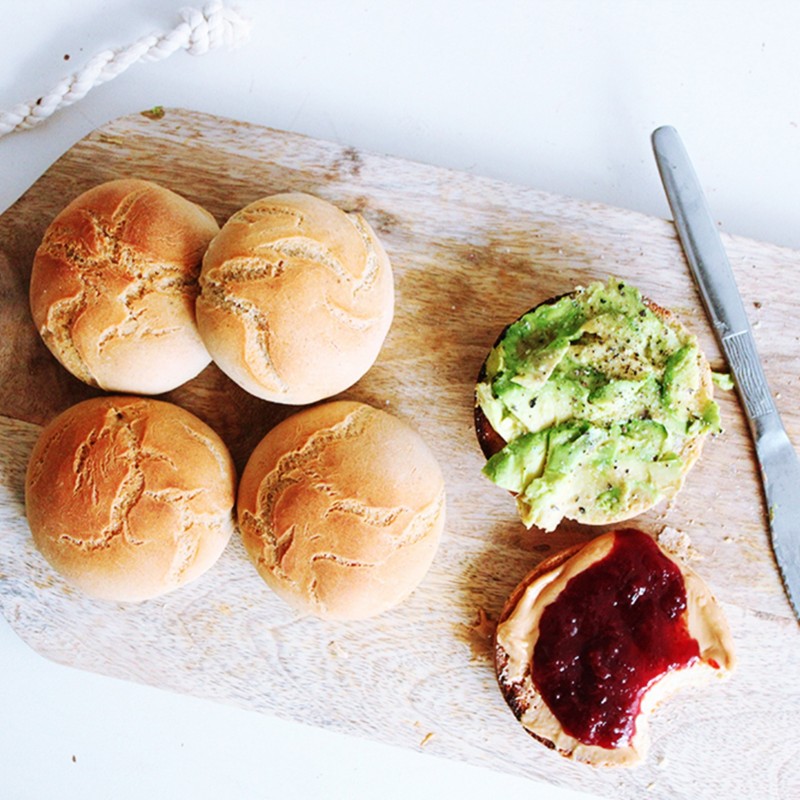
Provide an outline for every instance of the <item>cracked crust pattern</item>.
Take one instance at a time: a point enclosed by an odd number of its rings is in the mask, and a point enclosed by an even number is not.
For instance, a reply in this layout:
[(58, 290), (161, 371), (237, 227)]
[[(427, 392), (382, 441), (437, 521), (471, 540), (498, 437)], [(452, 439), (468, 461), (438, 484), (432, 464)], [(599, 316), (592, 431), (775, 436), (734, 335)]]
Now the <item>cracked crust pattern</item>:
[(300, 412), (274, 428), (256, 448), (241, 478), (238, 505), (239, 525), (247, 552), (262, 577), (279, 594), (301, 611), (328, 618), (353, 619), (376, 615), (402, 601), (422, 580), (433, 558), (444, 523), (445, 495), (442, 474), (431, 452), (417, 434), (392, 415), (360, 403), (338, 401)]
[(211, 361), (196, 328), (194, 305), (199, 289), (197, 284), (203, 252), (219, 229), (213, 218), (203, 209), (167, 189), (143, 180), (116, 180), (94, 187), (71, 202), (50, 224), (37, 251), (31, 277), (30, 295), (32, 315), (43, 341), (63, 366), (83, 382), (108, 390), (149, 394), (167, 391), (197, 374)]
[(33, 451), (26, 479), (26, 508), (35, 544), (52, 566), (87, 594), (107, 599), (135, 601), (162, 594), (198, 577), (215, 562), (233, 531), (234, 471), (228, 451), (217, 435), (196, 417), (172, 404), (140, 398), (110, 396), (84, 401), (66, 411), (45, 428)]
[(391, 268), (386, 253), (368, 223), (359, 214), (347, 214), (324, 200), (295, 192), (263, 198), (232, 215), (206, 252), (200, 279), (201, 292), (196, 305), (199, 330), (217, 365), (251, 394), (276, 402), (305, 405), (335, 394), (355, 383), (374, 364), (392, 321), (394, 297)]

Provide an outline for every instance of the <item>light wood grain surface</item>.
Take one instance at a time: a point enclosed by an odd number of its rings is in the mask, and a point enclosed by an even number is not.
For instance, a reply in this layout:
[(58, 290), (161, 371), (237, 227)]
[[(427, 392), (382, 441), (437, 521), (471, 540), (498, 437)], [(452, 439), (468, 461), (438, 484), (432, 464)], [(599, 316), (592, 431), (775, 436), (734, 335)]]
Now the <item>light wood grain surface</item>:
[[(676, 697), (652, 718), (652, 749), (645, 764), (628, 772), (595, 770), (567, 762), (529, 739), (505, 706), (495, 684), (482, 613), (493, 619), (516, 582), (545, 555), (598, 531), (570, 524), (548, 535), (521, 527), (510, 497), (481, 477), (482, 458), (472, 430), (472, 388), (482, 360), (503, 325), (543, 299), (609, 274), (620, 275), (675, 312), (697, 335), (715, 367), (723, 366), (670, 222), (216, 117), (170, 109), (161, 120), (133, 114), (106, 125), (67, 151), (0, 220), (0, 609), (20, 636), (42, 655), (73, 666), (240, 706), (611, 797), (800, 797), (795, 738), (800, 725), (800, 637), (774, 567), (753, 451), (735, 394), (720, 395), (725, 432), (709, 443), (678, 499), (637, 519), (652, 534), (668, 525), (691, 536), (691, 563), (709, 582), (729, 615), (739, 658), (738, 671), (728, 683)], [(443, 465), (448, 493), (448, 525), (427, 579), (404, 605), (372, 621), (337, 624), (297, 617), (261, 582), (235, 539), (214, 568), (196, 583), (163, 598), (134, 606), (91, 601), (68, 587), (34, 550), (24, 516), (23, 481), (27, 459), (42, 424), (78, 400), (96, 393), (67, 375), (39, 341), (28, 312), (27, 287), (33, 254), (48, 223), (71, 198), (99, 182), (124, 175), (152, 179), (206, 206), (221, 222), (246, 203), (279, 190), (307, 191), (364, 214), (381, 237), (394, 265), (397, 296), (396, 319), (375, 367), (344, 396), (388, 409), (420, 430)], [(793, 442), (800, 441), (800, 331), (794, 303), (800, 289), (800, 253), (752, 241), (724, 237), (770, 382)], [(199, 415), (225, 438), (240, 469), (264, 432), (295, 409), (271, 405), (246, 395), (213, 367), (166, 397)]]

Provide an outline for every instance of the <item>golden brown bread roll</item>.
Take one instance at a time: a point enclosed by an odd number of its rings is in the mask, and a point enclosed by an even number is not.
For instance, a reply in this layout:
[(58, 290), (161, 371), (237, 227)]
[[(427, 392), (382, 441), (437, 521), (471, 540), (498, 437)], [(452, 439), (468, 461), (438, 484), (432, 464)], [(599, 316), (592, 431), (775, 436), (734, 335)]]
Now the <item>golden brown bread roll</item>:
[(309, 404), (342, 391), (360, 379), (375, 362), (392, 320), (394, 297), (391, 267), (385, 251), (367, 222), (357, 213), (345, 213), (327, 201), (305, 194), (290, 192), (257, 200), (233, 215), (212, 242), (204, 258), (197, 309), (199, 330), (216, 364), (239, 385), (252, 394), (271, 401), (289, 404)]
[(98, 185), (71, 201), (50, 224), (36, 253), (31, 276), (30, 301), (34, 322), (46, 345), (65, 368), (81, 380), (109, 391), (143, 394), (155, 394), (171, 390), (197, 375), (211, 360), (197, 330), (194, 309), (203, 252), (219, 228), (213, 217), (204, 209), (162, 186), (144, 180), (120, 179)]
[(83, 401), (66, 410), (45, 427), (32, 452), (26, 476), (26, 511), (35, 544), (53, 568), (89, 596), (120, 601), (139, 601), (168, 592), (197, 578), (217, 561), (234, 529), (235, 476), (233, 462), (223, 442), (211, 428), (189, 412), (173, 404), (146, 398), (106, 396)]
[(247, 552), (265, 582), (298, 610), (326, 618), (356, 619), (374, 616), (400, 603), (421, 582), (434, 557), (445, 519), (445, 489), (439, 465), (421, 437), (393, 415), (358, 402), (336, 401), (299, 412), (272, 429), (252, 453), (241, 478), (237, 507), (239, 525)]

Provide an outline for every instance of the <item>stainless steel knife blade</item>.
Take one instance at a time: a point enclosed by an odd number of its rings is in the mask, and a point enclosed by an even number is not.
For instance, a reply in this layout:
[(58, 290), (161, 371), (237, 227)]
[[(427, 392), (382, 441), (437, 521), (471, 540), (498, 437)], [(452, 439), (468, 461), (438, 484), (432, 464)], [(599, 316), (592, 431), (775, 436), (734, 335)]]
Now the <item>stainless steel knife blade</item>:
[(707, 313), (730, 368), (753, 436), (763, 484), (773, 550), (788, 597), (796, 616), (800, 621), (800, 463), (780, 418), (756, 351), (752, 332), (729, 261), (697, 176), (677, 131), (671, 125), (655, 129), (652, 138), (653, 150), (681, 243)]

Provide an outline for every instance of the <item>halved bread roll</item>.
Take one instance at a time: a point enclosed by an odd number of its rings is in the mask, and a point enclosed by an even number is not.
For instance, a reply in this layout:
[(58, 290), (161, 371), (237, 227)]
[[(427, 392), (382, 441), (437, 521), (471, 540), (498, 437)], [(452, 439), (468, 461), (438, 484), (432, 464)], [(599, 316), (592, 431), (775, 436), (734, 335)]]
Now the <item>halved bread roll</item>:
[(566, 518), (590, 524), (616, 524), (676, 495), (709, 434), (719, 431), (719, 409), (714, 401), (711, 369), (696, 340), (673, 314), (640, 295), (637, 289), (613, 278), (606, 284), (595, 283), (537, 306), (504, 329), (484, 363), (476, 386), (475, 423), (478, 440), (488, 460), (483, 472), (496, 484), (514, 493), (522, 522), (549, 531)]
[(638, 530), (627, 529), (604, 534), (584, 545), (577, 545), (546, 559), (523, 579), (509, 597), (498, 620), (495, 636), (495, 663), (497, 679), (503, 695), (518, 720), (533, 737), (567, 757), (597, 766), (634, 765), (644, 757), (648, 748), (647, 717), (660, 702), (679, 689), (727, 677), (735, 665), (731, 637), (724, 615), (705, 583), (690, 568), (667, 555), (650, 537)]

